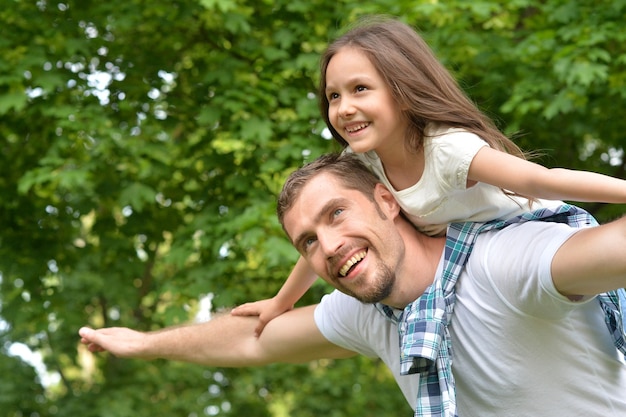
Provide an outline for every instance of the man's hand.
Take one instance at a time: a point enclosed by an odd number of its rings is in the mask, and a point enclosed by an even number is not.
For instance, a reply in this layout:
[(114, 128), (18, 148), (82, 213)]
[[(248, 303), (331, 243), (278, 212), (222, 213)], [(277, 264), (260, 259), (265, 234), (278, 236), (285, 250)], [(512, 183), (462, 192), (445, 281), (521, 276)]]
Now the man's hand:
[(148, 336), (147, 334), (126, 328), (105, 328), (96, 330), (86, 327), (79, 329), (80, 341), (92, 352), (100, 352), (107, 351), (116, 356), (126, 358), (154, 359), (145, 354)]

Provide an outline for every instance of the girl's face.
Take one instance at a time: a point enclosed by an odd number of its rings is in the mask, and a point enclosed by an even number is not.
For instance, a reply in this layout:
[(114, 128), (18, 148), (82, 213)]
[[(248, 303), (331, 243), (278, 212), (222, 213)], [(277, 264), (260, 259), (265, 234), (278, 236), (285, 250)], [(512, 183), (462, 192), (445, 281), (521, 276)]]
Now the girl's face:
[(333, 127), (351, 147), (354, 152), (360, 153), (375, 150), (379, 153), (392, 149), (403, 152), (407, 122), (401, 113), (399, 106), (393, 98), (390, 89), (366, 55), (358, 49), (353, 47), (344, 47), (332, 57), (328, 64), (326, 74), (326, 96), (329, 102), (328, 117)]

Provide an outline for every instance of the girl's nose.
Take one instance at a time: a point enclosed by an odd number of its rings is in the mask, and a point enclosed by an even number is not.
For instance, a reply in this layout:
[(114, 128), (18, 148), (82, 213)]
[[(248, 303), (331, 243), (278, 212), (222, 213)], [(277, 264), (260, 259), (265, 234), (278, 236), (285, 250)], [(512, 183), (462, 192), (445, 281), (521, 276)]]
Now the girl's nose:
[(338, 111), (340, 117), (345, 118), (350, 116), (354, 114), (355, 112), (355, 108), (351, 100), (350, 100), (346, 98), (342, 98), (339, 107)]

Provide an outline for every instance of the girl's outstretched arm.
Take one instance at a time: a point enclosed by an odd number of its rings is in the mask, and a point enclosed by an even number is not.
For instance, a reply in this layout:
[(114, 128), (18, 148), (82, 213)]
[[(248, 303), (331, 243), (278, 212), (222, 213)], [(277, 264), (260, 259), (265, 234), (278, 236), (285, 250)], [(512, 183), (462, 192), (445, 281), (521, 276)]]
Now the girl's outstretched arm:
[(304, 258), (300, 257), (286, 281), (276, 295), (272, 298), (244, 304), (233, 309), (231, 314), (241, 316), (259, 316), (258, 325), (255, 328), (255, 335), (259, 336), (267, 324), (276, 317), (289, 310), (293, 309), (294, 305), (312, 285), (317, 277)]
[(524, 196), (552, 200), (565, 200), (585, 202), (626, 203), (626, 181), (621, 179), (597, 173), (556, 168), (549, 169), (540, 165), (488, 147), (483, 147), (474, 157), (469, 169), (468, 182), (484, 182), (511, 191)]

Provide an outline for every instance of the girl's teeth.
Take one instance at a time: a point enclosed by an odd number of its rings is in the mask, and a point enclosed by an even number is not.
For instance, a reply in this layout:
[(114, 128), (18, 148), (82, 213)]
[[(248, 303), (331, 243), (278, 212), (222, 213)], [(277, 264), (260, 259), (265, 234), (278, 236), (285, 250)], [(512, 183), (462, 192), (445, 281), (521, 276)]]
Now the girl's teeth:
[(364, 128), (368, 126), (369, 125), (365, 123), (357, 126), (353, 126), (349, 128), (346, 128), (346, 129), (349, 133), (353, 133)]

